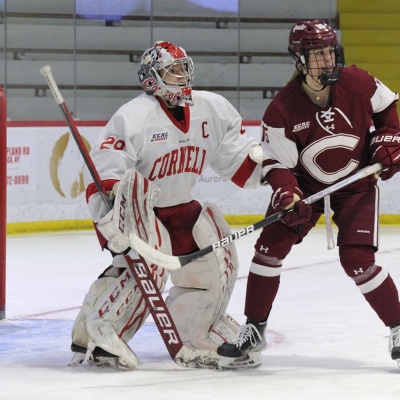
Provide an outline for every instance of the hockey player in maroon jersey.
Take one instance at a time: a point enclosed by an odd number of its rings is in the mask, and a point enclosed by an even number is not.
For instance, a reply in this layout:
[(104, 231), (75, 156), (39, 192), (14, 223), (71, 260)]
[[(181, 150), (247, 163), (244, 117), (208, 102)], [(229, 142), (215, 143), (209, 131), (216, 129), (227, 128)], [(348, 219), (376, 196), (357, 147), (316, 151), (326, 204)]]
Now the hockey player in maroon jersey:
[[(400, 144), (399, 121), (396, 108), (398, 96), (377, 79), (355, 66), (345, 67), (343, 52), (334, 30), (322, 20), (301, 21), (291, 29), (289, 39), (289, 52), (295, 62), (296, 70), (290, 82), (280, 91), (267, 108), (262, 123), (263, 173), (273, 192), (267, 215), (282, 209), (293, 209), (283, 220), (265, 227), (257, 241), (248, 279), (245, 306), (246, 324), (241, 327), (235, 340), (220, 346), (217, 352), (223, 357), (234, 357), (263, 350), (266, 346), (265, 331), (268, 317), (279, 287), (282, 264), (294, 244), (300, 243), (317, 222), (322, 214), (326, 215), (328, 247), (333, 247), (329, 215), (333, 209), (333, 219), (339, 230), (337, 241), (341, 265), (380, 319), (390, 330), (389, 351), (393, 360), (400, 360), (400, 308), (398, 292), (392, 279), (384, 268), (375, 264), (375, 253), (378, 249), (378, 236), (379, 216), (378, 211), (379, 191), (376, 178), (371, 176), (359, 181), (312, 205), (306, 205), (301, 200), (350, 175), (371, 163), (380, 162), (382, 166), (381, 180), (390, 179), (400, 168)], [(376, 130), (370, 133), (371, 119)]]
[[(135, 171), (144, 193), (137, 203), (146, 204), (146, 212), (139, 216), (134, 204), (126, 204), (134, 218), (139, 221), (149, 244), (166, 253), (177, 255), (186, 254), (210, 244), (230, 234), (230, 229), (217, 206), (207, 203), (202, 205), (191, 197), (191, 192), (203, 170), (209, 165), (221, 176), (245, 188), (260, 187), (262, 172), (259, 144), (244, 132), (240, 116), (231, 104), (221, 96), (209, 92), (192, 90), (193, 76), (193, 62), (183, 49), (168, 42), (158, 42), (143, 54), (139, 75), (139, 79), (145, 92), (121, 107), (106, 125), (91, 153), (91, 157), (107, 190), (113, 195), (126, 183), (131, 171)], [(129, 245), (118, 236), (112, 220), (113, 210), (107, 212), (90, 174), (86, 171), (84, 176), (88, 205), (102, 246), (114, 252), (113, 262), (91, 286), (73, 328), (71, 349), (74, 353), (71, 365), (78, 365), (85, 361), (96, 364), (102, 363), (119, 365), (129, 369), (137, 368), (139, 361), (127, 344), (145, 321), (149, 313), (135, 280), (127, 276), (127, 264), (122, 254)], [(170, 273), (174, 285), (170, 290), (166, 303), (184, 345), (191, 349), (208, 351), (210, 364), (216, 366), (220, 358), (216, 352), (217, 347), (224, 341), (235, 338), (239, 325), (226, 312), (237, 274), (238, 260), (234, 244), (193, 262), (181, 269)], [(151, 264), (152, 273), (160, 291), (164, 290), (169, 273), (163, 268)], [(233, 368), (249, 362), (249, 356), (234, 364)]]

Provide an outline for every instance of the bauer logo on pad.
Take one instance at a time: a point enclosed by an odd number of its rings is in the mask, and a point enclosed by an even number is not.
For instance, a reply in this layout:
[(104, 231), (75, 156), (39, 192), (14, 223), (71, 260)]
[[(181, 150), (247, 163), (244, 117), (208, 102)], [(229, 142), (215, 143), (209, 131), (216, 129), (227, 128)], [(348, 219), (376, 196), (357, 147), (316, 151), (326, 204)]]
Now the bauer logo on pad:
[(159, 133), (153, 134), (150, 140), (150, 143), (162, 142), (168, 140), (168, 132), (162, 132), (164, 133)]

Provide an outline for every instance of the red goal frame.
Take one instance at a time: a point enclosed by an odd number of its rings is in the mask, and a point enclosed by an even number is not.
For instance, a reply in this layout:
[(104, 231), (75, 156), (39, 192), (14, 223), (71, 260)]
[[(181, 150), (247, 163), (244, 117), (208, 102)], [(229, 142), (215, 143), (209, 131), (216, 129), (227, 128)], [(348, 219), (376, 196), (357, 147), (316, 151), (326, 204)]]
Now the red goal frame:
[(6, 186), (7, 164), (7, 110), (6, 95), (3, 89), (0, 87), (0, 320), (5, 319), (6, 299), (6, 215), (7, 217), (6, 208), (7, 198), (6, 200), (7, 191)]

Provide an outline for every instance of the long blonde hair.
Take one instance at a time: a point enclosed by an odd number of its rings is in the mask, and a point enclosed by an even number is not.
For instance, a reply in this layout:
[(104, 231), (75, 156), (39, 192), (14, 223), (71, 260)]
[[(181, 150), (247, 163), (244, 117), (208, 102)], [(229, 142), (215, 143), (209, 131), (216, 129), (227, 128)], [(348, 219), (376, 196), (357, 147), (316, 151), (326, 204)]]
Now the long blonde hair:
[(301, 65), (297, 65), (297, 66), (291, 77), (287, 83), (286, 81), (286, 85), (292, 82), (293, 81), (304, 72), (304, 67)]
[(296, 69), (295, 69), (290, 79), (288, 79), (290, 80), (286, 82), (286, 85), (294, 81), (300, 74), (298, 70)]

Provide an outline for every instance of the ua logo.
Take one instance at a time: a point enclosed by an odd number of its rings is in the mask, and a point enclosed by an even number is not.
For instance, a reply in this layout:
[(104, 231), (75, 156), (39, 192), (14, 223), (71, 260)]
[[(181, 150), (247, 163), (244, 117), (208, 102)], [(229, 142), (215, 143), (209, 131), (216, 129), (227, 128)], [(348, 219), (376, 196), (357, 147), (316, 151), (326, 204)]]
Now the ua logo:
[(363, 273), (364, 272), (362, 268), (358, 269), (360, 270), (354, 270), (355, 275), (358, 275), (358, 273)]

